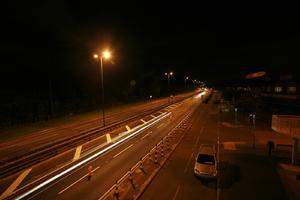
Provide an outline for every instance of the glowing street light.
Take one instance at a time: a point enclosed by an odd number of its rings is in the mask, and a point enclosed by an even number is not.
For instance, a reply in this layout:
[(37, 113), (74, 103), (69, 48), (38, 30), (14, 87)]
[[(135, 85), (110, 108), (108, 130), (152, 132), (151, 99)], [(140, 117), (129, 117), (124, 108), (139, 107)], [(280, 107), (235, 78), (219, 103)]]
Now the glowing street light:
[(165, 72), (165, 76), (167, 76), (168, 82), (168, 91), (169, 95), (168, 102), (170, 105), (170, 94), (171, 96), (170, 87), (170, 77), (173, 76), (174, 73), (172, 72)]
[(186, 88), (186, 83), (189, 78), (188, 75), (187, 78), (186, 76), (184, 80), (185, 82), (185, 90)]
[(92, 56), (96, 59), (99, 59), (100, 63), (101, 75), (101, 83), (102, 99), (102, 114), (103, 126), (105, 126), (105, 111), (104, 94), (104, 90), (103, 73), (103, 57), (106, 61), (107, 60), (111, 58), (111, 54), (110, 51), (106, 50), (101, 53), (103, 54), (97, 55), (99, 54), (95, 54)]
[(111, 57), (111, 53), (107, 50), (102, 53), (103, 58), (108, 59), (112, 58)]

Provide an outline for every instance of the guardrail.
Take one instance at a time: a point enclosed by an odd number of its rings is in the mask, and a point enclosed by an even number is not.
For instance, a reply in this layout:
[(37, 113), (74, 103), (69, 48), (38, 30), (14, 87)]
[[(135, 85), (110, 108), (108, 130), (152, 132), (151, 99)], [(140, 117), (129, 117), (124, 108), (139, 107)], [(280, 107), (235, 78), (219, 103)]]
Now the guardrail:
[[(139, 114), (130, 118), (111, 124), (105, 127), (97, 127), (95, 128), (74, 136), (50, 143), (46, 145), (33, 150), (21, 155), (14, 157), (8, 158), (10, 159), (0, 161), (0, 178), (4, 178), (17, 172), (41, 162), (54, 156), (69, 150), (85, 142), (96, 138), (121, 126), (125, 124), (129, 123), (141, 117), (147, 116), (164, 108), (170, 105), (167, 103)], [(195, 94), (191, 94), (190, 96), (184, 97), (180, 99), (174, 100), (173, 104), (183, 101), (188, 98)]]
[(165, 136), (144, 156), (133, 166), (119, 179), (114, 182), (116, 183), (100, 197), (99, 200), (114, 199), (138, 199), (153, 179), (155, 177), (176, 148), (182, 139), (187, 130), (191, 127), (192, 123), (190, 121), (193, 112), (191, 112), (173, 129)]

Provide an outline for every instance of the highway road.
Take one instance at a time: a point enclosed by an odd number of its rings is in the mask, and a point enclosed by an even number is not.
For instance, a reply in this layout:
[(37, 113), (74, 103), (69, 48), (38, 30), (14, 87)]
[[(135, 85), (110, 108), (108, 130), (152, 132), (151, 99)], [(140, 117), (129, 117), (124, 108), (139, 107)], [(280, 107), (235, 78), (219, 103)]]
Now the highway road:
[(193, 118), (193, 124), (190, 130), (186, 134), (185, 136), (163, 168), (143, 194), (140, 199), (144, 200), (155, 199), (208, 199), (212, 200), (217, 198), (216, 181), (201, 182), (199, 179), (194, 176), (193, 171), (196, 156), (201, 144), (216, 144), (217, 138), (217, 130), (216, 121), (210, 119), (212, 114), (218, 112), (210, 102), (209, 104), (200, 104)]
[[(283, 200), (288, 199), (275, 167), (271, 160), (266, 154), (266, 149), (252, 149), (252, 133), (239, 130), (240, 125), (230, 124), (230, 121), (225, 114), (219, 113), (218, 105), (214, 105), (213, 99), (207, 104), (202, 104), (198, 106), (192, 126), (167, 162), (150, 184), (140, 198), (141, 200), (168, 199), (172, 200), (185, 199), (193, 200), (191, 199), (211, 200), (215, 199), (238, 200), (251, 200), (255, 199), (270, 200), (278, 199)], [(219, 137), (219, 165), (218, 180), (204, 181), (199, 179), (194, 176), (193, 171), (196, 156), (201, 144), (218, 144)]]
[[(20, 173), (0, 181), (2, 195), (18, 180), (20, 182), (15, 189), (9, 192), (16, 192), (16, 199), (97, 199), (114, 184), (115, 180), (119, 178), (131, 167), (136, 163), (163, 137), (171, 130), (189, 113), (194, 111), (200, 105), (200, 98), (193, 97), (179, 103), (174, 104), (151, 115), (132, 123), (125, 127), (117, 129), (110, 133), (109, 137), (106, 135), (95, 140), (86, 143), (79, 147), (50, 159)], [(89, 182), (87, 179), (88, 169), (92, 165), (93, 176)]]
[[(13, 157), (23, 154), (31, 150), (47, 145), (50, 141), (53, 142), (61, 140), (77, 135), (79, 135), (89, 130), (97, 128), (100, 129), (102, 126), (102, 115), (99, 114), (99, 117), (94, 118), (78, 123), (73, 123), (47, 129), (11, 140), (3, 142), (0, 142), (0, 162)], [(140, 103), (106, 113), (106, 125), (112, 124), (129, 118), (140, 114), (168, 104), (168, 98), (161, 98), (163, 99), (154, 100), (147, 102)], [(193, 93), (188, 93), (175, 96), (172, 101), (174, 102), (188, 96)]]

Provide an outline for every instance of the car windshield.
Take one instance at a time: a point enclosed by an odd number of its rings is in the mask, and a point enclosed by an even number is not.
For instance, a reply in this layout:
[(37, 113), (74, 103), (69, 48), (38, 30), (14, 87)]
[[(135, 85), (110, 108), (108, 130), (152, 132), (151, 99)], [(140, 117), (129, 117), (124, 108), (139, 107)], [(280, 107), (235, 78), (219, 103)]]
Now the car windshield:
[(204, 154), (199, 154), (197, 160), (197, 162), (203, 164), (214, 165), (215, 162), (214, 157), (215, 156)]

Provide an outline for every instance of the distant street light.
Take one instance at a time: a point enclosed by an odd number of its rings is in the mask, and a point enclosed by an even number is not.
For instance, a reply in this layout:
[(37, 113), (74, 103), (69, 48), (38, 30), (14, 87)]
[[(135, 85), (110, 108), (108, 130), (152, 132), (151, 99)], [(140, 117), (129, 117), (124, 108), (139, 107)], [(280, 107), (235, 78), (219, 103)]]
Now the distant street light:
[(185, 82), (185, 90), (186, 88), (186, 83), (189, 78), (188, 75), (187, 78), (186, 76), (184, 80)]
[(194, 86), (195, 89), (196, 87), (197, 80), (195, 79), (193, 80)]
[(234, 109), (235, 113), (235, 123), (237, 123), (237, 114), (238, 108), (236, 108)]
[(111, 57), (111, 53), (107, 50), (106, 50), (101, 53), (103, 54), (97, 55), (99, 54), (94, 54), (94, 58), (97, 59), (99, 59), (100, 63), (101, 75), (101, 83), (102, 99), (102, 114), (103, 126), (105, 126), (105, 111), (104, 94), (104, 89), (103, 72), (103, 57), (106, 61), (107, 60)]
[(170, 77), (173, 76), (173, 72), (165, 72), (165, 76), (167, 76), (168, 82), (168, 94), (169, 92), (168, 96), (169, 94), (168, 102), (170, 105), (170, 94), (171, 96), (170, 87)]

